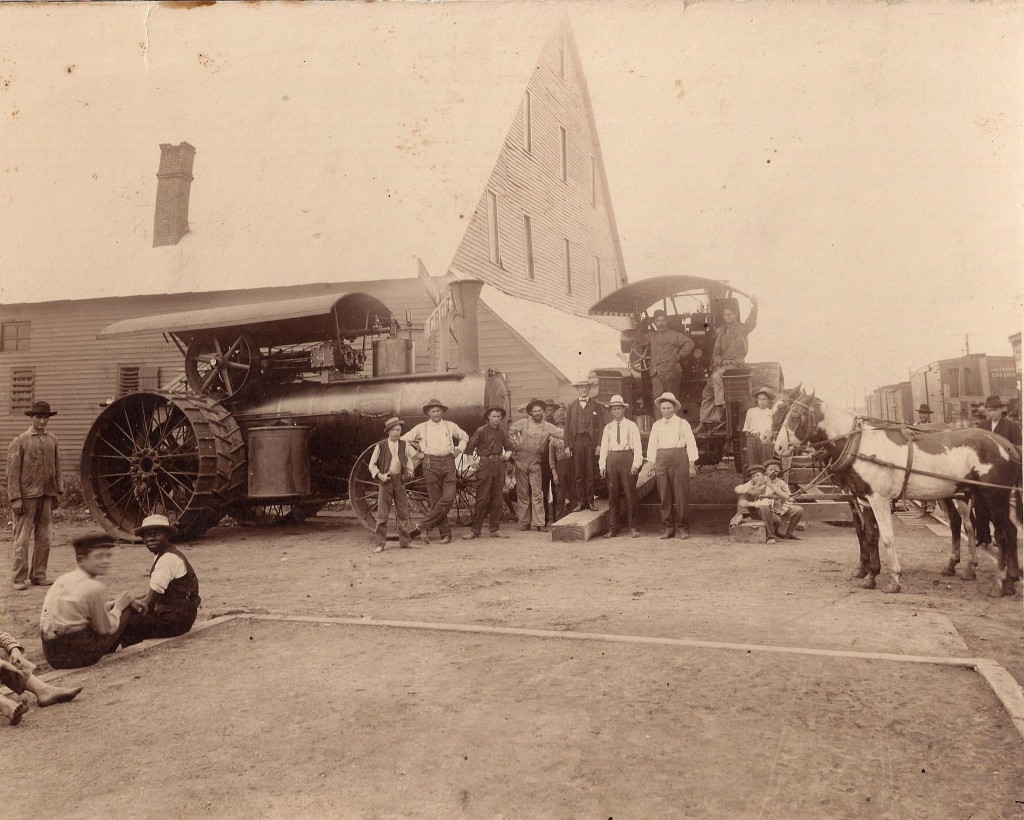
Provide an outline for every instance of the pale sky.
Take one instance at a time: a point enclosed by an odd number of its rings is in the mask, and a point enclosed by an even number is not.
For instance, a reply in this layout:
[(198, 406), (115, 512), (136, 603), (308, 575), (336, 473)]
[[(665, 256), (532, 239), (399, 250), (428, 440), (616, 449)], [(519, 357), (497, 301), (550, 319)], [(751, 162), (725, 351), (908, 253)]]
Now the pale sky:
[[(545, 19), (540, 31), (549, 32), (553, 8), (570, 18), (591, 94), (629, 279), (677, 273), (724, 279), (761, 299), (761, 322), (751, 341), (751, 361), (781, 361), (788, 385), (802, 381), (826, 398), (846, 405), (881, 384), (907, 379), (910, 368), (962, 353), (966, 333), (972, 352), (1010, 355), (1008, 336), (1019, 330), (1022, 312), (1022, 70), (1024, 6), (1016, 4), (916, 2), (870, 3), (596, 2), (578, 3), (501, 3), (504, 13)], [(434, 4), (450, 20), (479, 12), (480, 4)], [(0, 79), (16, 75), (18, 54), (0, 53)], [(21, 284), (22, 301), (45, 299), (43, 282)], [(376, 5), (383, 26), (398, 12), (393, 4)], [(154, 13), (147, 22), (155, 38), (163, 18)], [(116, 94), (116, 67), (107, 66), (112, 92)]]

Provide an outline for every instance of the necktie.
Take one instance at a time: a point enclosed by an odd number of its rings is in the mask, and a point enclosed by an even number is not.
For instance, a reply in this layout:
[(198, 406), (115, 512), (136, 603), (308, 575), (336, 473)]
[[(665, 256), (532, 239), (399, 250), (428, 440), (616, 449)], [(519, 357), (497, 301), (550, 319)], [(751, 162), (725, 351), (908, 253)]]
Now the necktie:
[(620, 434), (620, 430), (621, 422), (617, 421), (616, 436), (616, 443), (619, 444), (621, 443)]

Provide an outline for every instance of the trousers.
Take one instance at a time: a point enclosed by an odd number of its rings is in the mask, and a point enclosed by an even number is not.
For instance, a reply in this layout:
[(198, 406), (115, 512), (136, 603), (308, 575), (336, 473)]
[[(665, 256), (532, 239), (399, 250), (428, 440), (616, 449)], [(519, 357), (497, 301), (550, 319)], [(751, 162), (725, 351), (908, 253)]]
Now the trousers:
[(404, 483), (404, 477), (400, 474), (394, 474), (385, 482), (378, 481), (378, 492), (376, 516), (375, 543), (380, 546), (385, 546), (387, 539), (387, 531), (392, 505), (396, 512), (397, 526), (400, 546), (406, 546), (411, 540), (410, 532), (412, 528), (410, 516), (408, 495)]
[(554, 509), (554, 520), (560, 519), (570, 511), (568, 508), (575, 506), (575, 479), (573, 471), (572, 458), (565, 458), (557, 461), (554, 469), (558, 479), (556, 486)]
[(688, 503), (689, 461), (685, 447), (660, 449), (656, 453), (655, 470), (656, 482), (661, 504), (661, 519), (665, 530), (688, 529)]
[(49, 638), (41, 636), (43, 653), (49, 665), (54, 669), (79, 668), (94, 665), (106, 654), (115, 652), (120, 644), (122, 635), (128, 625), (131, 611), (130, 607), (122, 612), (116, 632), (109, 635), (100, 635), (88, 626), (81, 630)]
[[(670, 392), (678, 399), (682, 375), (682, 369), (669, 371), (656, 373), (652, 371), (651, 378), (653, 397), (655, 400), (665, 392)], [(657, 415), (657, 408), (655, 407), (655, 415)]]
[(630, 475), (633, 459), (632, 450), (617, 452), (608, 452), (606, 469), (609, 497), (609, 531), (616, 533), (620, 528), (620, 505), (624, 494), (626, 500), (627, 526), (632, 529), (636, 526), (637, 506), (636, 476)]
[(725, 403), (723, 374), (727, 370), (734, 365), (714, 367), (702, 392), (702, 400), (700, 412), (700, 421), (705, 424), (722, 420), (721, 415), (722, 411), (715, 408), (724, 408)]
[(593, 502), (596, 470), (595, 442), (589, 433), (578, 433), (571, 444), (573, 467), (575, 474), (576, 498), (578, 504), (588, 505)]
[[(51, 538), (53, 497), (48, 496), (22, 499), (24, 512), (19, 516), (13, 516), (13, 556), (12, 583), (19, 583), (45, 580), (46, 577)], [(29, 544), (34, 535), (33, 550), (29, 561)]]
[(186, 605), (175, 607), (161, 607), (158, 603), (146, 616), (128, 609), (128, 622), (118, 642), (118, 646), (125, 647), (130, 646), (148, 639), (175, 637), (187, 633), (193, 626), (198, 613), (199, 601)]
[(430, 527), (437, 527), (443, 537), (451, 535), (451, 528), (447, 518), (455, 499), (457, 479), (454, 456), (428, 456), (423, 461), (423, 470), (430, 506), (426, 516), (418, 524), (425, 534)]
[(484, 519), (489, 516), (489, 531), (494, 532), (499, 530), (502, 516), (503, 494), (506, 466), (506, 462), (499, 458), (482, 457), (477, 471), (478, 481), (471, 528), (477, 535), (481, 534)]
[(534, 458), (516, 463), (516, 482), (518, 506), (518, 515), (520, 526), (525, 528), (532, 525), (539, 527), (545, 526), (543, 496), (541, 481), (541, 467), (539, 458)]

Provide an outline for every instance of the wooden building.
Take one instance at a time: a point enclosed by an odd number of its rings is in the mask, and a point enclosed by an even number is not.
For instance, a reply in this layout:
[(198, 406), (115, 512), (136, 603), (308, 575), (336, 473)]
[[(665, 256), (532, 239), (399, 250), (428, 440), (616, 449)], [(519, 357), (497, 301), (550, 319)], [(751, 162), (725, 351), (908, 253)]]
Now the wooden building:
[[(484, 280), (479, 330), (481, 364), (507, 374), (515, 405), (531, 396), (570, 398), (570, 381), (591, 368), (622, 364), (617, 335), (622, 321), (586, 318), (588, 306), (627, 281), (592, 107), (578, 49), (568, 24), (548, 12), (525, 18), (496, 8), (468, 9), (456, 25), (426, 8), (401, 9), (396, 30), (381, 31), (380, 17), (363, 4), (316, 4), (296, 31), (280, 7), (266, 6), (247, 18), (205, 8), (200, 31), (183, 15), (166, 14), (160, 29), (168, 50), (139, 59), (132, 10), (111, 8), (100, 28), (78, 7), (49, 17), (53, 44), (19, 51), (19, 73), (6, 93), (23, 115), (8, 125), (0, 152), (11, 184), (0, 205), (10, 241), (0, 251), (6, 280), (0, 285), (0, 439), (8, 441), (28, 426), (23, 411), (38, 398), (59, 410), (49, 428), (61, 438), (65, 471), (75, 472), (85, 435), (104, 401), (133, 389), (171, 385), (182, 373), (182, 355), (161, 337), (96, 341), (97, 332), (119, 319), (332, 292), (369, 291), (412, 325), (418, 372), (445, 369), (459, 354), (445, 327), (428, 339), (422, 325), (434, 306), (421, 272), (441, 291), (448, 273)], [(30, 43), (37, 11), (13, 18), (12, 43)], [(180, 34), (191, 50), (170, 46)]]

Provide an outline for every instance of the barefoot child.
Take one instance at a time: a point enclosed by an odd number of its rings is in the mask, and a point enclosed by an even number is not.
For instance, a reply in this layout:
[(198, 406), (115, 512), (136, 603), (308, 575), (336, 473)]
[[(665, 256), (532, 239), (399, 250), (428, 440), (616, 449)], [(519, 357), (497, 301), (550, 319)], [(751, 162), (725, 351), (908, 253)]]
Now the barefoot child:
[[(26, 691), (35, 695), (38, 706), (42, 708), (59, 703), (71, 701), (82, 691), (82, 687), (70, 688), (56, 687), (41, 680), (33, 674), (35, 665), (25, 657), (23, 647), (18, 640), (8, 633), (0, 631), (0, 681), (18, 695)], [(23, 701), (15, 700), (0, 695), (0, 713), (13, 726), (18, 724), (29, 706)]]

